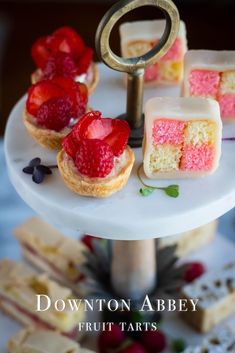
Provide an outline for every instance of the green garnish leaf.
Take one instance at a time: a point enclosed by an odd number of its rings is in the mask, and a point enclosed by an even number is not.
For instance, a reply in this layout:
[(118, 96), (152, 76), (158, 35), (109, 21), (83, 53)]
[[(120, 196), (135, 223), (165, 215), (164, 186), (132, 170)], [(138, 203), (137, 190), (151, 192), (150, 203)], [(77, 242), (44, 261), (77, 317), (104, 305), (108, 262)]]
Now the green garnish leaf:
[(186, 344), (184, 340), (180, 338), (179, 339), (175, 339), (172, 343), (172, 348), (175, 353), (179, 353), (183, 352), (186, 348)]
[(164, 189), (165, 193), (169, 196), (175, 198), (177, 198), (179, 195), (179, 186), (177, 185), (170, 185)]
[(146, 197), (153, 193), (154, 190), (156, 190), (152, 187), (144, 187), (139, 190), (139, 191), (142, 196)]

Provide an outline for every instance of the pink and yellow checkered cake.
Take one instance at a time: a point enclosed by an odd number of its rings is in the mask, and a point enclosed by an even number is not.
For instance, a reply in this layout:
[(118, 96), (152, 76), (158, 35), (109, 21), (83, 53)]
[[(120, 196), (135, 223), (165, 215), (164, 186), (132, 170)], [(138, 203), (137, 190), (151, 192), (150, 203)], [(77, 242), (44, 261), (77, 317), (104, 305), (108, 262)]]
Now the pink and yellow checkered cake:
[(212, 173), (218, 168), (221, 151), (222, 127), (219, 105), (215, 100), (195, 97), (183, 98), (176, 98), (151, 98), (146, 104), (145, 109), (145, 133), (143, 146), (144, 162), (144, 169), (146, 176), (153, 179), (168, 178), (180, 178), (201, 177)]
[[(165, 84), (175, 85), (180, 83), (183, 78), (183, 63), (184, 55), (187, 49), (186, 30), (185, 24), (181, 21), (178, 35), (174, 43), (167, 53), (160, 59), (158, 63), (148, 66), (145, 71), (145, 83), (150, 85)], [(165, 26), (165, 20), (152, 20), (150, 21), (138, 21), (125, 23), (120, 26), (121, 46), (122, 56), (126, 58), (141, 56), (153, 48), (161, 38), (163, 34)]]
[(184, 73), (183, 96), (187, 97), (191, 96), (198, 97), (207, 97), (215, 99), (219, 102), (221, 112), (221, 116), (224, 121), (235, 121), (235, 51), (223, 51), (201, 50), (189, 50), (185, 56)]

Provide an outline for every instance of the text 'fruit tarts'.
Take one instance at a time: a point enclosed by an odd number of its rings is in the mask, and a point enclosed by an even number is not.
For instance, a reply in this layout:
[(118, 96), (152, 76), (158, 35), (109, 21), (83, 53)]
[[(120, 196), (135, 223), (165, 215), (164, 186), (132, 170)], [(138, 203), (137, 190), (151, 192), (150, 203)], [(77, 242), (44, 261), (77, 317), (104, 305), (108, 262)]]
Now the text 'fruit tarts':
[(44, 79), (51, 79), (56, 76), (70, 77), (77, 82), (81, 82), (86, 84), (90, 95), (95, 89), (99, 79), (99, 74), (98, 69), (93, 60), (93, 49), (86, 46), (81, 36), (73, 29), (70, 27), (66, 26), (56, 30), (50, 35), (38, 38), (34, 43), (31, 50), (32, 57), (37, 67), (36, 71), (31, 76), (32, 84)]
[(121, 189), (127, 182), (131, 172), (134, 162), (134, 154), (131, 148), (127, 144), (130, 132), (129, 126), (127, 122), (122, 120), (107, 118), (102, 118), (100, 111), (94, 111), (86, 114), (75, 124), (71, 132), (67, 135), (63, 141), (63, 148), (59, 153), (57, 159), (59, 170), (67, 186), (73, 191), (81, 195), (101, 198), (109, 196)]
[(26, 103), (26, 108), (24, 112), (24, 123), (27, 130), (32, 137), (42, 146), (47, 148), (60, 150), (62, 145), (62, 140), (71, 130), (73, 124), (86, 112), (87, 108), (88, 94), (86, 85), (81, 83), (75, 82), (70, 78), (66, 77), (56, 77), (51, 80), (43, 80), (31, 86), (28, 91), (28, 97)]

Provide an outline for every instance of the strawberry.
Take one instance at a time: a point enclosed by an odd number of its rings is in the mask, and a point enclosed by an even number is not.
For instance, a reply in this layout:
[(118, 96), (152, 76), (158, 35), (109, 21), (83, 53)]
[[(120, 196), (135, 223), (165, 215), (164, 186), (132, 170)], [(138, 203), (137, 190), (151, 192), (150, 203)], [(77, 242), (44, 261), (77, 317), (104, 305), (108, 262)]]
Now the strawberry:
[(74, 114), (76, 116), (80, 116), (85, 113), (87, 105), (88, 97), (88, 91), (86, 85), (78, 82), (74, 82), (71, 78), (65, 77), (56, 77), (52, 79), (52, 82), (63, 88), (68, 95), (69, 95), (73, 102)]
[(113, 152), (115, 156), (120, 156), (124, 151), (126, 147), (130, 133), (130, 130), (129, 125), (126, 121), (117, 119), (112, 119), (112, 133), (111, 133), (103, 140), (106, 142), (112, 147)]
[(81, 37), (75, 30), (68, 26), (64, 26), (56, 30), (52, 35), (53, 39), (51, 45), (53, 51), (55, 52), (60, 51), (71, 54), (75, 58), (80, 57), (80, 56), (83, 52), (85, 48), (85, 45), (83, 40)]
[(166, 339), (164, 334), (160, 331), (152, 331), (148, 330), (150, 331), (143, 331), (140, 336), (140, 341), (149, 353), (159, 353), (163, 351), (165, 349), (166, 345)]
[(86, 47), (80, 57), (78, 58), (77, 63), (77, 74), (80, 75), (87, 72), (88, 69), (91, 64), (93, 57), (93, 55), (94, 53), (92, 48)]
[(32, 57), (38, 68), (44, 69), (45, 66), (52, 53), (52, 52), (48, 46), (48, 37), (41, 37), (35, 41), (32, 47), (31, 52)]
[(112, 149), (115, 156), (118, 156), (122, 154), (125, 148), (129, 138), (130, 130), (128, 123), (125, 121), (116, 119), (104, 118), (101, 117), (101, 113), (97, 111), (98, 112), (91, 112), (83, 116), (75, 126), (74, 131), (76, 138), (80, 140), (85, 138), (88, 139), (98, 139), (103, 140), (110, 145)]
[(110, 331), (108, 330), (101, 332), (98, 338), (98, 348), (100, 353), (107, 353), (112, 349), (118, 348), (124, 341), (125, 339), (125, 333), (122, 331), (120, 326), (116, 324), (113, 324)]
[(62, 52), (58, 52), (58, 53), (51, 55), (48, 59), (44, 67), (43, 72), (43, 79), (51, 79), (56, 76), (63, 76), (72, 78), (76, 77), (77, 67), (73, 58), (70, 54), (67, 54)]
[(74, 133), (72, 130), (63, 140), (62, 144), (65, 151), (71, 158), (75, 160), (77, 150), (80, 142), (74, 137)]
[(26, 102), (26, 106), (27, 112), (35, 116), (36, 116), (38, 110), (41, 105), (48, 100), (52, 98), (61, 96), (65, 95), (65, 92), (63, 88), (49, 81), (41, 81), (31, 86), (28, 91), (28, 97)]
[(73, 116), (72, 105), (71, 100), (66, 95), (62, 97), (55, 97), (48, 100), (42, 104), (39, 108), (37, 112), (36, 119), (38, 124), (52, 130), (59, 131), (66, 127), (69, 123), (70, 120)]
[(91, 178), (102, 178), (107, 176), (112, 171), (114, 164), (114, 155), (111, 148), (108, 144), (101, 140), (95, 139), (90, 140), (86, 139), (81, 141), (78, 147), (76, 155), (75, 164), (77, 168), (80, 173), (87, 176)]
[(184, 274), (184, 280), (189, 283), (194, 281), (196, 279), (201, 276), (206, 272), (206, 268), (205, 267), (202, 263), (198, 262), (191, 262), (193, 263), (189, 263), (186, 270)]

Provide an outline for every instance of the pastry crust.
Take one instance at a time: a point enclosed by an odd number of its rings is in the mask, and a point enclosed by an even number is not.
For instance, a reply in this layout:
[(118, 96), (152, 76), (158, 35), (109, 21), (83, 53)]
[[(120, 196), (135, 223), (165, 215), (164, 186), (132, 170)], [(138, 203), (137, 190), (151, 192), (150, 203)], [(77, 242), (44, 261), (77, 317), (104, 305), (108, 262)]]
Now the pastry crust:
[(83, 196), (88, 196), (100, 198), (104, 198), (110, 196), (124, 187), (127, 182), (131, 172), (135, 159), (134, 154), (131, 148), (128, 145), (126, 148), (127, 157), (127, 161), (123, 167), (113, 176), (104, 178), (96, 178), (94, 179), (90, 178), (86, 178), (81, 175), (76, 171), (74, 163), (72, 159), (68, 157), (66, 153), (63, 149), (58, 153), (57, 158), (58, 167), (64, 181), (67, 186), (74, 192), (79, 194)]
[(26, 110), (24, 110), (23, 117), (23, 121), (26, 128), (28, 132), (36, 142), (40, 144), (43, 147), (48, 149), (57, 150), (59, 151), (61, 149), (62, 145), (63, 138), (71, 131), (67, 128), (62, 130), (62, 132), (57, 132), (53, 130), (44, 128), (39, 126), (34, 123), (32, 117), (28, 114)]
[[(96, 65), (93, 61), (91, 65), (92, 75), (92, 81), (90, 82), (84, 82), (87, 86), (89, 94), (90, 95), (94, 92), (99, 81), (99, 72), (97, 64)], [(31, 80), (32, 84), (34, 84), (41, 80), (42, 75), (41, 70), (42, 69), (36, 69), (31, 75)]]

